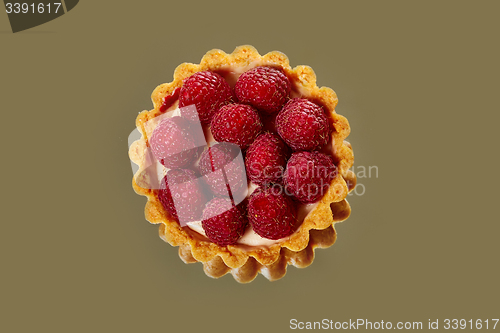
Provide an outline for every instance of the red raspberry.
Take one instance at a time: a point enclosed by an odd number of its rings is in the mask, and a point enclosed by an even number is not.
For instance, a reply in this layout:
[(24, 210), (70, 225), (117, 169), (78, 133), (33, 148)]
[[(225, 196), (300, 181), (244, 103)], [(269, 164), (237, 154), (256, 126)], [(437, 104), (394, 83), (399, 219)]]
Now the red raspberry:
[(233, 205), (229, 199), (225, 198), (214, 198), (207, 204), (202, 216), (202, 226), (208, 238), (213, 242), (221, 246), (235, 244), (244, 233), (247, 223), (247, 219), (243, 208)]
[(242, 104), (230, 104), (224, 106), (216, 113), (211, 122), (211, 130), (215, 140), (221, 142), (228, 142), (236, 144), (242, 149), (246, 149), (254, 140), (262, 130), (263, 125), (256, 110), (250, 106)]
[(321, 107), (305, 99), (295, 98), (288, 102), (278, 114), (276, 118), (276, 128), (278, 133), (285, 142), (295, 151), (304, 150), (319, 150), (328, 142), (331, 132), (328, 119)]
[(240, 75), (235, 86), (235, 92), (237, 97), (241, 103), (249, 104), (269, 114), (277, 113), (286, 101), (291, 91), (291, 85), (289, 80), (285, 74), (280, 70), (275, 68), (260, 66), (252, 69)]
[(316, 151), (311, 152), (299, 152), (293, 153), (287, 163), (286, 169), (283, 177), (287, 192), (292, 194), (296, 199), (303, 203), (313, 203), (320, 199), (326, 192), (332, 180), (337, 174), (337, 170), (332, 157)]
[(281, 183), (287, 160), (289, 156), (289, 148), (281, 139), (278, 135), (269, 133), (263, 133), (252, 143), (246, 153), (245, 164), (248, 178), (254, 183), (259, 185), (267, 183)]
[(294, 232), (297, 221), (297, 212), (292, 200), (285, 194), (281, 185), (270, 187), (261, 187), (254, 191), (250, 197), (248, 204), (248, 219), (254, 231), (262, 237), (275, 240), (291, 235)]
[[(213, 117), (220, 107), (233, 102), (234, 96), (229, 84), (225, 81), (223, 77), (216, 73), (208, 71), (201, 71), (203, 72), (198, 72), (185, 79), (180, 91), (179, 104), (180, 108), (194, 104), (198, 113), (199, 119), (202, 124), (209, 124)], [(197, 120), (195, 115), (187, 114), (184, 116), (190, 120), (195, 121)]]
[(177, 168), (185, 166), (194, 160), (196, 149), (193, 136), (189, 130), (189, 122), (181, 117), (177, 116), (175, 117), (167, 118), (161, 121), (154, 130), (150, 140), (150, 146), (153, 154), (160, 163), (169, 168)]
[(236, 202), (240, 202), (247, 187), (247, 184), (243, 160), (242, 162), (238, 156), (241, 152), (237, 145), (227, 143), (218, 143), (205, 150), (201, 155), (199, 163), (199, 168), (201, 173), (204, 177), (205, 181), (216, 195), (228, 196), (228, 194), (233, 196)]
[(161, 182), (158, 197), (163, 206), (176, 220), (181, 222), (182, 227), (186, 222), (199, 220), (201, 216), (204, 207), (207, 200), (201, 184), (192, 170), (182, 169), (173, 169), (168, 171), (166, 175)]

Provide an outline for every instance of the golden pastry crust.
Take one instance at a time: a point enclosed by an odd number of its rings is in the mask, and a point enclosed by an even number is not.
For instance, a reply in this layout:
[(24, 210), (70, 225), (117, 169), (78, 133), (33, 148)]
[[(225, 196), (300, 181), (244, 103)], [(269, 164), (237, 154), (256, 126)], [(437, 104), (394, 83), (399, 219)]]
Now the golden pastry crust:
[[(337, 237), (333, 224), (344, 220), (350, 215), (350, 207), (345, 198), (355, 185), (356, 177), (350, 169), (354, 160), (351, 146), (345, 139), (349, 134), (350, 128), (346, 118), (334, 112), (338, 100), (334, 91), (327, 87), (317, 87), (315, 74), (309, 66), (290, 67), (288, 59), (283, 53), (275, 51), (262, 56), (251, 46), (239, 46), (230, 55), (218, 49), (207, 52), (199, 64), (183, 63), (176, 68), (173, 81), (157, 86), (152, 95), (154, 110), (141, 112), (136, 120), (136, 125), (143, 137), (132, 144), (129, 151), (130, 159), (140, 167), (133, 180), (133, 187), (135, 192), (148, 198), (145, 210), (146, 219), (153, 224), (160, 224), (160, 237), (173, 246), (179, 246), (179, 255), (185, 263), (202, 262), (207, 276), (218, 277), (230, 272), (238, 282), (251, 282), (259, 272), (271, 280), (276, 280), (285, 275), (288, 263), (301, 268), (307, 266), (313, 261), (315, 247), (330, 247)], [(289, 78), (292, 84), (292, 94), (299, 97), (307, 98), (323, 106), (329, 113), (333, 128), (332, 137), (332, 153), (338, 168), (338, 175), (333, 179), (327, 192), (306, 217), (297, 231), (281, 243), (265, 247), (253, 247), (237, 244), (223, 247), (209, 241), (205, 238), (187, 227), (181, 227), (164, 209), (157, 197), (157, 190), (147, 189), (137, 185), (146, 180), (137, 177), (148, 177), (140, 171), (148, 164), (146, 150), (148, 143), (147, 131), (145, 127), (146, 122), (162, 114), (160, 109), (165, 97), (173, 94), (176, 89), (181, 87), (184, 79), (199, 71), (247, 70), (260, 65), (280, 67)]]

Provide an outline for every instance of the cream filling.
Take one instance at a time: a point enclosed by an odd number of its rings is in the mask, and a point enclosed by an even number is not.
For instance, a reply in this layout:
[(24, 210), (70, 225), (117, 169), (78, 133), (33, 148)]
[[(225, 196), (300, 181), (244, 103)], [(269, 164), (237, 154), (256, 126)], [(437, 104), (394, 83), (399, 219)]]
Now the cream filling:
[[(237, 243), (238, 244), (257, 247), (262, 246), (269, 246), (280, 243), (290, 238), (290, 236), (276, 240), (267, 239), (260, 236), (249, 225), (244, 233)], [(255, 62), (245, 67), (237, 68), (231, 68), (229, 67), (223, 68), (223, 76), (233, 88), (239, 76), (246, 71), (250, 69), (263, 64), (259, 62)], [(317, 202), (312, 204), (299, 204), (297, 208), (297, 218), (300, 225), (308, 215), (317, 206)], [(164, 115), (157, 118), (180, 116), (180, 110), (178, 107), (178, 100), (169, 108)], [(206, 237), (201, 221), (193, 221), (186, 224), (192, 230)], [(293, 87), (289, 97), (294, 98), (308, 97), (306, 91), (299, 87)], [(169, 169), (165, 167), (156, 160), (156, 167), (158, 180), (161, 180), (166, 174)], [(204, 129), (205, 139), (209, 145), (215, 142), (209, 127)], [(322, 150), (322, 152), (333, 155), (332, 137)], [(258, 188), (258, 185), (250, 182), (248, 187), (247, 198)], [(155, 119), (156, 121), (149, 126), (146, 126), (149, 138), (160, 119)], [(198, 165), (199, 159), (195, 164)]]
[[(237, 242), (237, 244), (252, 246), (269, 246), (280, 243), (288, 239), (290, 236), (276, 240), (264, 238), (259, 235), (254, 231), (249, 224), (245, 232), (242, 236)], [(302, 223), (306, 216), (316, 207), (317, 203), (312, 204), (299, 205), (297, 208), (297, 217), (299, 222)], [(187, 223), (187, 226), (194, 231), (206, 237), (201, 221), (193, 221)], [(247, 197), (258, 187), (255, 183), (250, 183)]]

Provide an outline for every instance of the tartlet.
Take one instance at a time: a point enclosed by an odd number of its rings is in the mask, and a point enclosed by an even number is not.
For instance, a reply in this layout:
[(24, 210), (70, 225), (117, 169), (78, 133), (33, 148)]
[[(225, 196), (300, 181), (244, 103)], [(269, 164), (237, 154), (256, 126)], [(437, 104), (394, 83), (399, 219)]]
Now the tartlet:
[[(206, 275), (217, 278), (229, 272), (240, 283), (250, 282), (260, 273), (270, 280), (277, 280), (285, 275), (288, 264), (301, 268), (309, 265), (313, 262), (315, 248), (325, 248), (333, 245), (336, 239), (335, 223), (345, 220), (349, 217), (351, 209), (346, 199), (347, 194), (355, 187), (356, 178), (351, 169), (354, 159), (351, 145), (345, 140), (351, 131), (347, 119), (334, 111), (338, 100), (334, 91), (327, 87), (317, 87), (315, 74), (309, 66), (290, 67), (288, 58), (281, 52), (274, 51), (261, 56), (254, 47), (246, 45), (236, 48), (231, 54), (215, 49), (206, 53), (199, 64), (183, 63), (176, 68), (172, 82), (159, 85), (152, 93), (153, 110), (141, 112), (136, 120), (136, 126), (142, 136), (130, 146), (129, 155), (131, 160), (140, 167), (133, 177), (133, 187), (136, 193), (147, 197), (145, 212), (146, 219), (153, 224), (159, 224), (159, 234), (162, 239), (173, 246), (179, 246), (179, 257), (186, 263), (202, 262)], [(184, 80), (199, 71), (211, 71), (221, 74), (233, 88), (239, 75), (258, 66), (270, 66), (282, 70), (291, 82), (290, 98), (298, 97), (307, 99), (321, 106), (327, 114), (332, 128), (331, 136), (322, 151), (333, 157), (337, 172), (326, 192), (316, 203), (309, 204), (302, 215), (303, 221), (295, 232), (288, 237), (261, 245), (236, 244), (224, 246), (217, 245), (209, 240), (202, 234), (187, 226), (182, 227), (165, 209), (158, 198), (158, 190), (152, 185), (151, 172), (144, 171), (154, 163), (152, 155), (148, 150), (151, 134), (161, 116), (177, 108), (179, 92)]]

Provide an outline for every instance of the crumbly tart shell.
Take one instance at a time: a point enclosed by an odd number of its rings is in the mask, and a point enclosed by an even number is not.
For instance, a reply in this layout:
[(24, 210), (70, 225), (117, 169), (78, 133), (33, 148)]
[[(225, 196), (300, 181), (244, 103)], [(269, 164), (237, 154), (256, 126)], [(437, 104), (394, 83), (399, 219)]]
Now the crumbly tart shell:
[[(136, 125), (142, 134), (141, 138), (132, 144), (129, 151), (130, 159), (140, 167), (133, 179), (133, 187), (136, 193), (147, 197), (145, 216), (150, 223), (160, 225), (159, 232), (161, 238), (173, 246), (179, 246), (179, 256), (185, 263), (202, 262), (206, 275), (217, 278), (230, 272), (238, 282), (246, 283), (253, 280), (259, 272), (270, 280), (277, 280), (284, 276), (288, 264), (298, 267), (306, 267), (313, 262), (315, 248), (325, 248), (333, 245), (336, 239), (334, 224), (348, 218), (351, 210), (346, 197), (356, 184), (356, 178), (351, 169), (354, 159), (351, 145), (345, 140), (351, 131), (347, 119), (334, 111), (338, 101), (335, 91), (327, 87), (317, 87), (315, 73), (309, 66), (290, 67), (288, 58), (282, 52), (274, 51), (261, 56), (253, 46), (238, 46), (230, 55), (217, 49), (207, 52), (199, 64), (183, 63), (176, 68), (173, 81), (157, 86), (152, 95), (154, 110), (141, 112), (136, 120)], [(338, 174), (332, 181), (327, 192), (310, 212), (296, 232), (277, 245), (254, 247), (238, 244), (223, 247), (209, 241), (203, 236), (186, 227), (181, 227), (162, 206), (157, 197), (157, 190), (143, 188), (137, 184), (149, 183), (147, 179), (139, 179), (148, 175), (143, 172), (144, 166), (148, 164), (146, 150), (149, 145), (145, 123), (165, 112), (160, 109), (166, 97), (176, 94), (184, 79), (199, 71), (209, 70), (219, 72), (238, 69), (244, 71), (262, 65), (277, 67), (282, 69), (290, 79), (292, 86), (292, 94), (309, 99), (324, 107), (329, 113), (333, 129), (332, 136), (332, 153), (338, 168)]]

